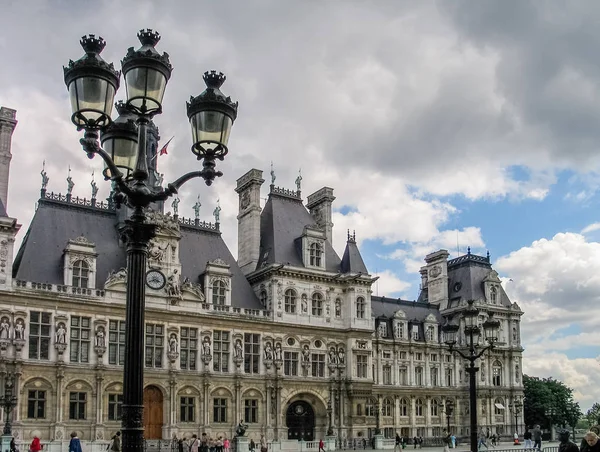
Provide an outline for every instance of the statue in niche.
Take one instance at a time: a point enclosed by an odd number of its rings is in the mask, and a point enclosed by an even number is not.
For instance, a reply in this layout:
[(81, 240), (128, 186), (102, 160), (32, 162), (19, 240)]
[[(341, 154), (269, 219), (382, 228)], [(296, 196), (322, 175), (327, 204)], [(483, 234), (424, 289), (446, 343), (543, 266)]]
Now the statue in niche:
[(175, 354), (173, 353), (177, 353), (178, 349), (178, 344), (177, 337), (175, 333), (174, 333), (170, 335), (169, 344), (169, 352)]
[(272, 360), (273, 358), (273, 351), (272, 347), (271, 342), (266, 342), (264, 352), (266, 361), (267, 360)]
[(55, 343), (60, 344), (65, 344), (66, 342), (66, 329), (64, 323), (60, 323), (57, 325), (57, 329), (55, 335)]
[(341, 301), (338, 297), (335, 302), (335, 315), (337, 318), (341, 317)]
[(24, 340), (24, 324), (22, 319), (17, 319), (17, 321), (14, 328), (15, 338), (17, 340)]
[(340, 364), (344, 364), (345, 362), (345, 352), (343, 347), (339, 347), (338, 350), (338, 363)]
[(281, 343), (276, 343), (275, 346), (274, 356), (276, 361), (282, 361), (282, 352)]
[(309, 347), (308, 345), (304, 345), (302, 351), (303, 362), (308, 363), (310, 362), (310, 354)]
[(240, 339), (237, 339), (235, 345), (235, 357), (238, 358), (243, 358), (243, 348), (242, 343)]
[(105, 333), (104, 328), (100, 327), (99, 327), (96, 333), (95, 339), (95, 343), (96, 347), (103, 348), (106, 346), (105, 343)]
[(9, 338), (10, 325), (9, 320), (7, 317), (2, 317), (1, 321), (0, 322), (0, 339), (3, 339), (8, 340)]
[(329, 351), (329, 363), (332, 364), (337, 364), (337, 356), (336, 351), (334, 347), (331, 347)]
[(205, 335), (202, 346), (203, 350), (203, 354), (206, 356), (212, 356), (211, 351), (211, 342), (209, 337)]
[(167, 241), (162, 248), (160, 245), (160, 241), (156, 240), (151, 240), (149, 247), (148, 255), (150, 259), (155, 261), (162, 262), (166, 252), (170, 245)]
[(516, 342), (518, 337), (517, 330), (517, 328), (515, 327), (513, 327), (513, 341)]
[(301, 298), (301, 305), (302, 313), (306, 313), (308, 312), (308, 308), (307, 295), (304, 293)]
[(518, 364), (516, 365), (515, 366), (515, 378), (517, 383), (519, 383), (520, 379), (520, 369)]
[(180, 298), (182, 297), (181, 291), (180, 276), (177, 269), (174, 269), (172, 274), (168, 277), (167, 284), (167, 288), (166, 286), (168, 296)]

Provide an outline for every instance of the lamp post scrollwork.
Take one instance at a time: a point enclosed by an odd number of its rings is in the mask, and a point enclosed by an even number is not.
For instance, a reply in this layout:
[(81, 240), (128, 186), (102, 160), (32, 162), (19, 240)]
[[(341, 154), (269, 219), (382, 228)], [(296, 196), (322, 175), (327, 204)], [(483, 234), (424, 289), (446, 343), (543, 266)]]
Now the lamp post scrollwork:
[(0, 399), (4, 410), (5, 422), (3, 431), (3, 435), (12, 435), (12, 411), (17, 404), (17, 398), (14, 389), (15, 379), (14, 375), (7, 375), (5, 382), (4, 394), (1, 399)]

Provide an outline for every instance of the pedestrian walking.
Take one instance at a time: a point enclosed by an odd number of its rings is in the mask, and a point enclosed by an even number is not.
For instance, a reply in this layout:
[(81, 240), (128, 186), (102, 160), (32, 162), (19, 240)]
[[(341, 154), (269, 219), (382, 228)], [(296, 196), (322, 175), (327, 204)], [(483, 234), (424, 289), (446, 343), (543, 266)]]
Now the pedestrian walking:
[(319, 452), (325, 452), (324, 443), (323, 439), (320, 439), (319, 442)]
[(542, 433), (541, 429), (539, 425), (535, 425), (533, 430), (532, 433), (534, 443), (533, 447), (541, 451)]
[(78, 437), (76, 432), (72, 432), (70, 435), (71, 439), (70, 438), (69, 448), (69, 452), (82, 452), (81, 442), (80, 441)]
[(529, 429), (529, 427), (526, 427), (526, 429), (524, 433), (524, 447), (527, 451), (527, 449), (531, 449), (533, 446), (532, 437), (532, 433)]

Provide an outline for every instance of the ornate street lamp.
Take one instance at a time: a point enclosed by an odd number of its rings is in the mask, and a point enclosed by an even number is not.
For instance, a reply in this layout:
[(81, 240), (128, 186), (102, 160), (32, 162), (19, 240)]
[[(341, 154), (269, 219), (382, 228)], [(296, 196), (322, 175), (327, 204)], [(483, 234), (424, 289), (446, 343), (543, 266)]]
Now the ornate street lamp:
[(470, 366), (466, 370), (469, 374), (470, 414), (470, 425), (471, 451), (477, 451), (477, 406), (476, 373), (480, 370), (475, 365), (476, 360), (480, 358), (486, 350), (493, 348), (498, 339), (497, 334), (500, 326), (500, 322), (493, 318), (493, 313), (490, 312), (488, 318), (483, 324), (484, 336), (489, 345), (483, 346), (477, 345), (479, 336), (481, 332), (477, 322), (479, 311), (473, 304), (473, 300), (469, 300), (467, 308), (463, 311), (461, 316), (464, 320), (464, 333), (468, 341), (465, 352), (455, 348), (460, 327), (458, 324), (448, 323), (441, 328), (444, 335), (444, 341), (449, 347), (450, 351), (456, 353), (470, 362)]
[[(99, 154), (105, 164), (104, 177), (112, 181), (115, 187), (112, 200), (117, 209), (124, 204), (132, 209), (132, 214), (121, 231), (127, 242), (126, 328), (122, 423), (123, 452), (143, 452), (143, 433), (144, 317), (145, 297), (145, 278), (148, 244), (155, 234), (156, 225), (146, 222), (146, 207), (152, 203), (165, 200), (176, 193), (183, 184), (192, 178), (201, 177), (208, 186), (223, 173), (215, 170), (215, 160), (222, 160), (226, 154), (231, 127), (236, 118), (238, 104), (219, 91), (226, 77), (214, 71), (203, 74), (207, 89), (188, 104), (187, 113), (192, 128), (193, 152), (203, 163), (203, 169), (185, 174), (164, 188), (152, 186), (148, 181), (147, 128), (153, 116), (162, 112), (162, 101), (172, 69), (167, 53), (159, 54), (155, 48), (160, 39), (159, 33), (146, 29), (139, 32), (138, 37), (142, 46), (136, 50), (130, 48), (121, 63), (126, 87), (126, 101), (117, 105), (119, 117), (112, 123), (111, 114), (115, 94), (119, 86), (120, 72), (99, 56), (106, 44), (103, 38), (90, 35), (83, 37), (81, 43), (86, 55), (76, 61), (71, 61), (64, 69), (64, 76), (71, 102), (73, 122), (79, 130), (85, 129), (84, 137), (79, 141), (90, 159)], [(103, 148), (99, 144), (100, 135)]]
[(450, 433), (450, 420), (453, 413), (454, 408), (454, 404), (453, 401), (448, 399), (445, 404), (444, 409), (445, 414), (447, 419), (447, 432)]
[(510, 411), (514, 414), (515, 420), (515, 433), (519, 434), (518, 433), (518, 418), (520, 413), (521, 413), (523, 406), (522, 402), (517, 398), (515, 398), (509, 406)]
[(11, 414), (13, 409), (17, 404), (17, 398), (14, 394), (14, 375), (7, 375), (5, 383), (4, 394), (1, 399), (2, 407), (3, 405), (5, 419), (5, 423), (3, 431), (3, 435), (12, 435), (12, 423)]

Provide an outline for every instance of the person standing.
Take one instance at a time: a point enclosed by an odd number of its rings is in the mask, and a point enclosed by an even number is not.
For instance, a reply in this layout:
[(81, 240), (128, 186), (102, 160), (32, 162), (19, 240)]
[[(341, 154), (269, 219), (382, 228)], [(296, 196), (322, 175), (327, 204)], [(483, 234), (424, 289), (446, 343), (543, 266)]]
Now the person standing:
[(193, 434), (189, 446), (190, 452), (198, 452), (199, 450), (199, 444), (198, 439), (196, 434)]
[(526, 427), (526, 429), (524, 433), (524, 448), (527, 449), (531, 449), (533, 444), (532, 441), (532, 434), (528, 427)]
[(397, 432), (395, 439), (395, 446), (394, 450), (398, 449), (396, 448), (402, 449), (402, 441), (398, 433)]
[(29, 449), (30, 451), (31, 452), (40, 452), (40, 449), (41, 451), (43, 447), (41, 444), (40, 440), (38, 436), (34, 436), (34, 437), (31, 444)]
[(585, 434), (583, 439), (581, 443), (580, 450), (582, 452), (600, 452), (600, 442), (598, 437), (596, 433), (590, 431)]
[(18, 452), (18, 449), (16, 444), (15, 439), (14, 437), (11, 438), (10, 447), (10, 452)]
[(70, 435), (71, 439), (69, 445), (69, 452), (82, 452), (82, 449), (80, 440), (77, 436), (77, 432), (72, 432)]
[(117, 431), (113, 437), (112, 437), (110, 446), (110, 450), (114, 452), (120, 452), (121, 450), (121, 437), (120, 439), (121, 432)]
[(541, 451), (542, 432), (540, 427), (539, 425), (535, 425), (533, 431), (532, 430), (532, 435), (534, 443), (533, 447)]
[(223, 445), (225, 452), (229, 452), (230, 446), (230, 442), (228, 438), (226, 436), (223, 441)]
[(446, 434), (444, 438), (444, 452), (449, 452), (449, 451), (451, 444), (451, 436), (450, 432), (446, 432)]
[(319, 442), (319, 452), (325, 452), (324, 444), (323, 439), (320, 439)]

